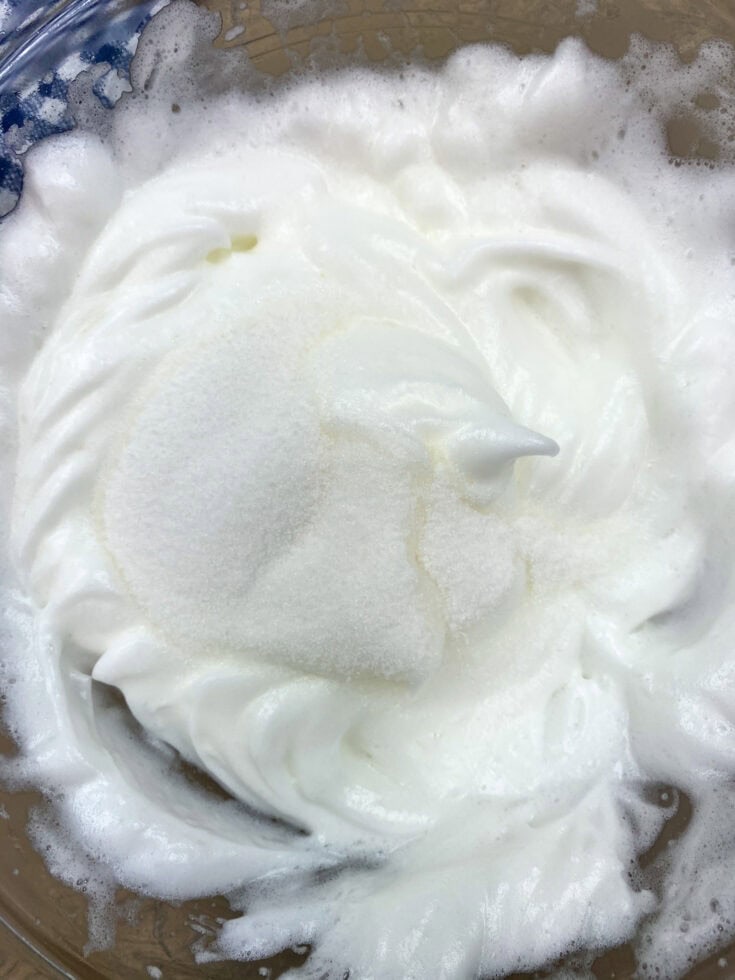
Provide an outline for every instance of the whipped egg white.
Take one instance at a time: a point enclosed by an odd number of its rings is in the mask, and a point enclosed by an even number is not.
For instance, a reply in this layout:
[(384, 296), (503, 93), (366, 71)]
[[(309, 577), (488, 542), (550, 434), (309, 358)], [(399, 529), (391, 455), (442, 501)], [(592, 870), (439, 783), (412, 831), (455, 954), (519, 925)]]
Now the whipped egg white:
[[(732, 54), (716, 47), (688, 70), (639, 45), (623, 66), (602, 63), (573, 41), (552, 56), (520, 59), (492, 47), (461, 50), (441, 69), (306, 76), (268, 98), (231, 93), (166, 115), (170, 101), (127, 100), (106, 139), (76, 132), (31, 153), (23, 205), (0, 233), (0, 311), (4, 364), (4, 448), (12, 478), (6, 489), (9, 712), (22, 752), (17, 768), (56, 795), (67, 839), (126, 886), (165, 899), (224, 893), (239, 911), (202, 958), (259, 959), (301, 942), (313, 945), (301, 977), (472, 978), (540, 967), (571, 950), (599, 950), (641, 935), (640, 959), (675, 977), (726, 933), (734, 901), (725, 814), (735, 767), (732, 545), (735, 456), (733, 277), (735, 194), (731, 170), (673, 166), (651, 98), (697, 89), (725, 71)], [(651, 791), (672, 786), (695, 802), (688, 836), (646, 877), (638, 863), (672, 813)], [(139, 727), (139, 744), (103, 710), (99, 691), (118, 690)], [(177, 758), (208, 774), (231, 798), (215, 800), (176, 775)]]

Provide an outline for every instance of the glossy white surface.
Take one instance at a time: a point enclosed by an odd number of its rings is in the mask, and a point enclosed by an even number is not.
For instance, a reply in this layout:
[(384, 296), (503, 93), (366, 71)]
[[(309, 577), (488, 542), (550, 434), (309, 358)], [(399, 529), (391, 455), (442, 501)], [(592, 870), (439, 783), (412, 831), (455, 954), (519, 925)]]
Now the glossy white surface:
[[(652, 842), (666, 814), (639, 793), (642, 782), (670, 782), (701, 801), (698, 831), (719, 849), (717, 821), (706, 809), (734, 771), (732, 665), (735, 625), (731, 576), (735, 397), (732, 274), (734, 195), (731, 174), (673, 167), (637, 83), (568, 42), (553, 59), (522, 59), (484, 48), (460, 52), (441, 72), (410, 72), (402, 79), (359, 72), (297, 86), (274, 100), (227, 96), (216, 105), (187, 108), (164, 128), (164, 108), (124, 106), (109, 144), (76, 135), (34, 152), (24, 205), (0, 239), (2, 335), (7, 367), (7, 431), (18, 434), (11, 523), (17, 660), (11, 706), (25, 750), (24, 772), (66, 794), (59, 806), (68, 835), (128, 885), (166, 898), (228, 891), (249, 914), (222, 927), (221, 955), (265, 955), (298, 942), (316, 943), (305, 975), (351, 968), (357, 978), (462, 977), (539, 965), (573, 946), (602, 946), (624, 940), (659, 899), (628, 876), (634, 856)], [(93, 709), (92, 679), (118, 688), (154, 746), (147, 761), (118, 726)], [(291, 827), (258, 819), (170, 778), (171, 747), (212, 776), (240, 802)], [(687, 902), (726, 901), (717, 869), (701, 865), (706, 882)], [(164, 163), (125, 163), (132, 126)], [(677, 923), (676, 902), (665, 904), (651, 953)], [(227, 137), (208, 133), (215, 112)], [(722, 923), (710, 913), (702, 934)]]

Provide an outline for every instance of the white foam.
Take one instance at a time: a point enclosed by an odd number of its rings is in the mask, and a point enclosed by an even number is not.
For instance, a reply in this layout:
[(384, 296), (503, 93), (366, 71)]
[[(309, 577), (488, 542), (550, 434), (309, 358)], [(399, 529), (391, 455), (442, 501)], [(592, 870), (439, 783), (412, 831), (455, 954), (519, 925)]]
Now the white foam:
[[(639, 41), (618, 67), (567, 41), (551, 59), (480, 47), (460, 51), (440, 70), (309, 72), (271, 90), (246, 77), (230, 55), (220, 64), (198, 39), (217, 32), (210, 16), (174, 3), (140, 40), (131, 93), (94, 136), (79, 131), (31, 151), (24, 202), (0, 235), (4, 472), (14, 474), (4, 513), (12, 540), (7, 626), (15, 638), (4, 669), (10, 718), (23, 751), (13, 775), (42, 784), (55, 798), (55, 823), (37, 817), (31, 832), (55, 873), (87, 889), (99, 912), (117, 882), (171, 900), (224, 892), (241, 912), (199, 958), (260, 958), (301, 943), (314, 945), (302, 976), (469, 977), (537, 968), (572, 950), (599, 950), (635, 936), (641, 966), (673, 978), (735, 931), (728, 783), (735, 768), (731, 671), (735, 615), (730, 571), (735, 407), (730, 380), (734, 191), (725, 135), (732, 104), (721, 84), (733, 52), (714, 44), (690, 67)], [(715, 122), (694, 106), (723, 150), (719, 169), (671, 162), (662, 126), (671, 114), (717, 84), (724, 111)], [(637, 866), (682, 797), (650, 796), (660, 784), (678, 788), (695, 807), (689, 831), (653, 865)], [(192, 786), (177, 769), (179, 756), (210, 774), (234, 800)], [(134, 721), (105, 691), (122, 691)], [(110, 939), (99, 917), (91, 946)]]

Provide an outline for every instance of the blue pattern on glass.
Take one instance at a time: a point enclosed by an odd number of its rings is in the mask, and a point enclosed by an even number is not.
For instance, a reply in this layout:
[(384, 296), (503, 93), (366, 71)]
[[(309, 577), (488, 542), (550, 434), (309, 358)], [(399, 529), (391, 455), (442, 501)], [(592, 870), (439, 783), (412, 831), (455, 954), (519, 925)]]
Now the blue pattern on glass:
[(94, 94), (108, 109), (116, 101), (129, 74), (130, 63), (140, 32), (152, 15), (165, 4), (166, 0), (60, 0), (40, 3), (36, 0), (0, 0), (0, 218), (15, 208), (23, 187), (23, 153), (42, 138), (74, 128), (74, 120), (67, 103), (69, 86), (80, 72), (89, 69), (95, 72)]

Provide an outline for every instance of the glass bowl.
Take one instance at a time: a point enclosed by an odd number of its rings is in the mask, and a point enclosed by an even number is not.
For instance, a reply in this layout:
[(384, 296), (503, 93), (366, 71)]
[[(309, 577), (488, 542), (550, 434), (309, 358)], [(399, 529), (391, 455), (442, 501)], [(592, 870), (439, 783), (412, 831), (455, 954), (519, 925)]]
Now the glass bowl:
[[(273, 0), (201, 0), (200, 5), (210, 12), (211, 43), (218, 49), (236, 49), (243, 60), (267, 76), (284, 75), (295, 61), (310, 60), (318, 70), (333, 63), (407, 61), (419, 50), (428, 62), (441, 60), (466, 43), (485, 42), (505, 43), (518, 53), (551, 52), (564, 37), (580, 36), (594, 52), (611, 59), (624, 55), (632, 33), (674, 45), (684, 61), (693, 59), (702, 43), (716, 37), (735, 45), (735, 8), (730, 0), (596, 0), (328, 0), (310, 5)], [(206, 978), (215, 979), (274, 977), (306, 959), (308, 949), (291, 950), (263, 963), (194, 963), (192, 943), (205, 944), (221, 921), (233, 915), (225, 899), (216, 897), (175, 905), (135, 896), (121, 889), (116, 897), (117, 926), (114, 945), (104, 950), (87, 950), (89, 909), (82, 885), (75, 890), (54, 879), (27, 837), (28, 820), (43, 801), (36, 792), (0, 792), (0, 977), (27, 980), (38, 977), (111, 978)], [(74, 126), (67, 111), (51, 125), (39, 110), (45, 98), (64, 100), (70, 83), (58, 69), (70, 55), (78, 55), (93, 81), (94, 95), (110, 107), (125, 89), (135, 37), (166, 0), (73, 0), (41, 4), (30, 0), (7, 0), (0, 7), (0, 216), (13, 208), (22, 190), (23, 153), (37, 140)], [(668, 131), (671, 155), (712, 157), (713, 152), (690, 119), (671, 119)], [(631, 946), (602, 952), (584, 975), (603, 980), (633, 978), (637, 972)], [(690, 980), (735, 976), (735, 947), (712, 955), (691, 969)], [(658, 849), (684, 831), (688, 817), (685, 798), (656, 845)], [(0, 736), (0, 753), (12, 757), (14, 748), (8, 736)], [(554, 976), (565, 964), (554, 964), (534, 977)]]

